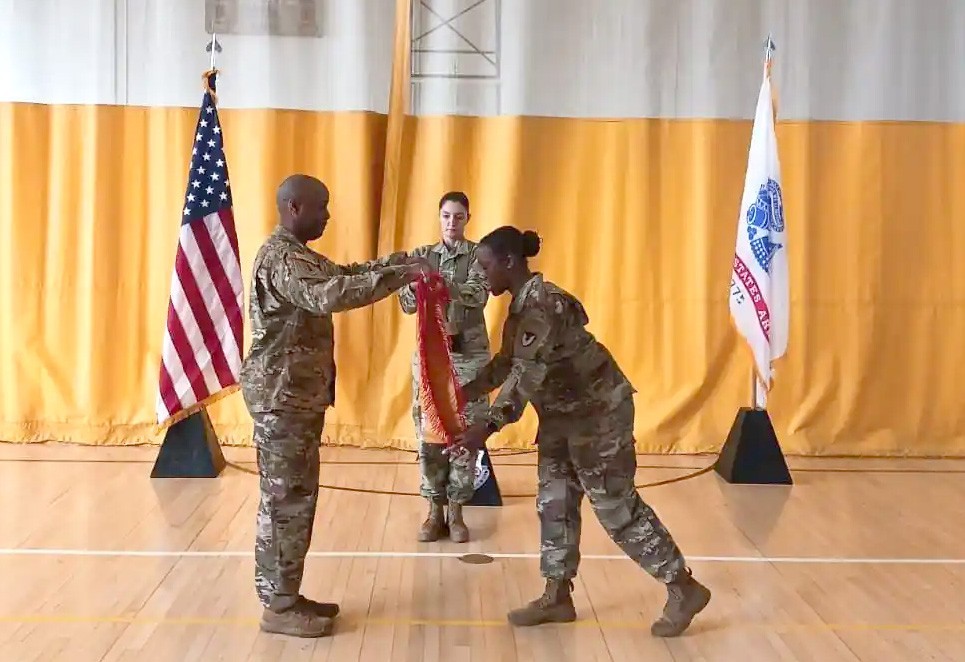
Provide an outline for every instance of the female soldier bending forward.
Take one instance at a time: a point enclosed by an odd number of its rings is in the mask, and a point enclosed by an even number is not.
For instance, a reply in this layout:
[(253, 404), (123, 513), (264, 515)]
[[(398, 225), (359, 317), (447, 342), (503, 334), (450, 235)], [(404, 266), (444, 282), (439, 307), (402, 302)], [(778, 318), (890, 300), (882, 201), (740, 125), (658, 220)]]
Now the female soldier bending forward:
[(512, 293), (510, 313), (503, 329), (501, 350), (464, 389), (469, 402), (503, 385), (485, 417), (469, 426), (459, 445), (478, 450), (494, 432), (519, 419), (527, 402), (532, 403), (539, 417), (538, 438), (538, 509), (541, 531), (541, 571), (547, 582), (543, 596), (508, 614), (510, 623), (521, 626), (576, 620), (575, 609), (570, 595), (580, 559), (581, 501), (586, 493), (596, 516), (614, 542), (636, 563), (668, 588), (668, 599), (662, 615), (650, 628), (654, 636), (668, 637), (680, 635), (710, 600), (710, 591), (693, 578), (680, 550), (653, 510), (641, 499), (634, 485), (636, 462), (633, 433), (635, 391), (607, 349), (584, 328), (589, 320), (579, 300), (530, 270), (526, 259), (538, 254), (541, 242), (536, 234), (502, 226), (482, 239), (476, 253), (493, 295)]

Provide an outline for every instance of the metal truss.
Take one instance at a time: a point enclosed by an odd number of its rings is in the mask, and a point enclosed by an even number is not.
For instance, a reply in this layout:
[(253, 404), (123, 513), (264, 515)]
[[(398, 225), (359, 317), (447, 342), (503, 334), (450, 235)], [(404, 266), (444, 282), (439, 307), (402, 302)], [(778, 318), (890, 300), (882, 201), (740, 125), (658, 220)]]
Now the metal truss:
[(458, 83), (475, 83), (490, 87), (495, 96), (495, 111), (499, 110), (499, 82), (501, 78), (501, 18), (502, 0), (414, 0), (412, 4), (411, 24), (412, 38), (410, 46), (410, 79), (413, 90), (413, 104), (417, 113), (420, 103), (419, 89), (426, 85), (450, 87)]

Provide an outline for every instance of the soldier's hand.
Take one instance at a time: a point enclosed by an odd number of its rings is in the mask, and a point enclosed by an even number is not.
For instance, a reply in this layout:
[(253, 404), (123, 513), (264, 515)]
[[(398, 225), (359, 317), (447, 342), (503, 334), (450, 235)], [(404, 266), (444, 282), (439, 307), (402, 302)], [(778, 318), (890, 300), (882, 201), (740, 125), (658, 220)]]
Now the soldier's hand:
[(415, 281), (424, 276), (428, 275), (432, 270), (431, 265), (426, 258), (418, 257), (411, 257), (403, 264), (405, 273), (411, 282)]
[(427, 258), (417, 256), (409, 257), (408, 264), (412, 266), (418, 267), (426, 273), (432, 272), (432, 266)]
[(484, 448), (487, 440), (492, 434), (490, 429), (486, 422), (480, 422), (471, 426), (461, 435), (457, 438), (452, 450), (456, 448), (464, 448), (470, 451), (476, 451)]

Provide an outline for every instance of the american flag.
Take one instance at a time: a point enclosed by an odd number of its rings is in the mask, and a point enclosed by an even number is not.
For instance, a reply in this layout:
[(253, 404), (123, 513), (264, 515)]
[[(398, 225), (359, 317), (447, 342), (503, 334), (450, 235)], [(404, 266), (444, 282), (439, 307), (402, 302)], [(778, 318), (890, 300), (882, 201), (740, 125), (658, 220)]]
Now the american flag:
[(184, 201), (163, 346), (156, 410), (159, 424), (172, 423), (198, 410), (221, 392), (238, 384), (242, 357), (242, 330), (243, 284), (237, 237), (232, 209), (232, 198), (215, 95), (216, 70), (205, 73), (206, 87), (195, 133), (187, 188)]

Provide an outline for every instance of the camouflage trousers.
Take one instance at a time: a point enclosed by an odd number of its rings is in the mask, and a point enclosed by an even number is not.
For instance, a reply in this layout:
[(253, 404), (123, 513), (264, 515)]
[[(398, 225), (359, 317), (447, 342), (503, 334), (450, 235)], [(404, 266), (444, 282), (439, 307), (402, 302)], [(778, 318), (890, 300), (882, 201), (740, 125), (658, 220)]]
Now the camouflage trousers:
[[(419, 443), (420, 476), (420, 494), (425, 498), (438, 503), (454, 502), (462, 505), (471, 500), (474, 493), (474, 484), (476, 453), (467, 453), (452, 457), (442, 454), (443, 445), (424, 443), (422, 412), (419, 399), (419, 370), (418, 357), (414, 354), (412, 364), (412, 417), (417, 439)], [(489, 360), (488, 353), (480, 356), (471, 355), (467, 357), (456, 355), (453, 362), (460, 384), (467, 384)], [(488, 398), (483, 397), (468, 404), (466, 415), (470, 424), (488, 411)]]
[(421, 474), (420, 491), (422, 496), (434, 502), (443, 504), (449, 502), (460, 504), (468, 503), (474, 495), (475, 464), (476, 452), (465, 452), (453, 457), (443, 454), (445, 446), (438, 444), (421, 443), (419, 453)]
[(597, 518), (610, 537), (624, 553), (656, 579), (669, 584), (685, 567), (685, 559), (668, 531), (652, 508), (642, 500), (635, 487), (636, 458), (633, 440), (634, 403), (631, 396), (607, 415), (578, 419), (563, 417), (540, 421), (538, 436), (538, 487), (537, 507), (541, 530), (541, 571), (544, 577), (555, 579), (571, 579), (576, 575), (580, 559), (581, 511), (582, 498), (586, 495)]
[(264, 606), (278, 612), (293, 605), (299, 597), (305, 561), (312, 535), (318, 495), (320, 440), (324, 424), (324, 412), (271, 412), (254, 414), (254, 437), (260, 481), (260, 501), (256, 519), (255, 582), (257, 595)]

